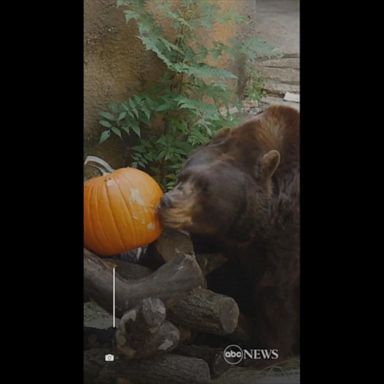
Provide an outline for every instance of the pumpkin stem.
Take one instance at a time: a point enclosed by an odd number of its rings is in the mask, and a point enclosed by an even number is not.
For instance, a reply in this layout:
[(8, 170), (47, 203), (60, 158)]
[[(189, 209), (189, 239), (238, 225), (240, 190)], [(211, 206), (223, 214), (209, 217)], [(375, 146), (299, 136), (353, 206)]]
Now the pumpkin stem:
[[(112, 173), (114, 170), (107, 162), (100, 158), (96, 156), (87, 156), (86, 160), (85, 158), (84, 166), (87, 165), (97, 168), (102, 174), (103, 175), (105, 175), (109, 173)], [(91, 162), (93, 162), (97, 164), (87, 164)]]

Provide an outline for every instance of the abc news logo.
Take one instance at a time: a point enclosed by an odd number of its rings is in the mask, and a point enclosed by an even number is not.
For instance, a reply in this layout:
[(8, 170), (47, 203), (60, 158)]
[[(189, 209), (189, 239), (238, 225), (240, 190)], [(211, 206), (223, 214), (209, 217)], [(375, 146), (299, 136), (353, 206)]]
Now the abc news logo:
[(278, 349), (244, 349), (237, 345), (230, 345), (225, 348), (224, 353), (224, 359), (228, 364), (235, 365), (239, 364), (243, 359), (264, 360), (273, 360), (278, 359), (279, 355), (278, 354)]

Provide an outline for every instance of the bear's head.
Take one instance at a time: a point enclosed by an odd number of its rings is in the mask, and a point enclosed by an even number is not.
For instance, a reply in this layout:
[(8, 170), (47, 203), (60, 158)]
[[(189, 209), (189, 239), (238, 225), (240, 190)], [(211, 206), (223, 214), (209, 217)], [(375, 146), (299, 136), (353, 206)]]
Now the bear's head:
[[(232, 159), (219, 158), (208, 164), (191, 162), (187, 163), (179, 175), (177, 184), (174, 189), (165, 194), (160, 203), (158, 211), (162, 224), (166, 227), (187, 231), (194, 234), (220, 237), (240, 243), (252, 241), (259, 231), (258, 228), (263, 229), (264, 235), (269, 217), (269, 209), (271, 194), (271, 178), (279, 163), (279, 154), (275, 149), (262, 156), (254, 170), (253, 175), (238, 167)], [(200, 156), (197, 152), (195, 156)]]
[(237, 244), (246, 244), (260, 237), (268, 237), (271, 225), (271, 208), (273, 189), (276, 185), (273, 179), (281, 165), (281, 152), (285, 128), (292, 123), (292, 116), (298, 116), (298, 112), (286, 107), (280, 107), (269, 109), (252, 120), (235, 129), (225, 129), (206, 145), (197, 150), (186, 162), (178, 177), (178, 182), (174, 189), (164, 194), (158, 209), (160, 220), (165, 227), (187, 231), (191, 234), (213, 236)]

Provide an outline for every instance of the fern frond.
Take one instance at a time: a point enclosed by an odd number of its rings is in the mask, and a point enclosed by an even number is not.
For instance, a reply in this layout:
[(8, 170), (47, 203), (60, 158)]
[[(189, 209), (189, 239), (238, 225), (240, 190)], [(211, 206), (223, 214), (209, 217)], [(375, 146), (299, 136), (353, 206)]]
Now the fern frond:
[(185, 73), (191, 76), (195, 76), (196, 78), (203, 79), (215, 78), (230, 79), (235, 79), (238, 77), (231, 72), (227, 70), (220, 68), (213, 67), (206, 64), (189, 65), (183, 63), (179, 63), (174, 65), (175, 70), (181, 73)]

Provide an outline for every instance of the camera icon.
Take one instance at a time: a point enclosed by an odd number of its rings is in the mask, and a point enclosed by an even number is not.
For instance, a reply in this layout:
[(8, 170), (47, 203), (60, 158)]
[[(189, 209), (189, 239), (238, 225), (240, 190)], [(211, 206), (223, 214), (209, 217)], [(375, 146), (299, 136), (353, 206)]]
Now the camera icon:
[(114, 355), (112, 354), (106, 354), (105, 357), (105, 361), (114, 361)]

